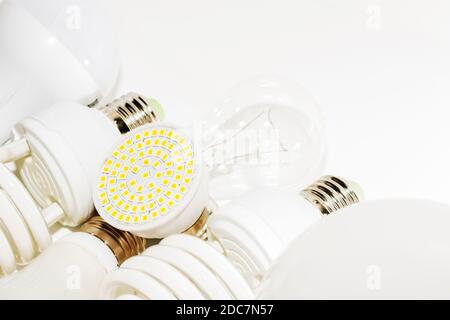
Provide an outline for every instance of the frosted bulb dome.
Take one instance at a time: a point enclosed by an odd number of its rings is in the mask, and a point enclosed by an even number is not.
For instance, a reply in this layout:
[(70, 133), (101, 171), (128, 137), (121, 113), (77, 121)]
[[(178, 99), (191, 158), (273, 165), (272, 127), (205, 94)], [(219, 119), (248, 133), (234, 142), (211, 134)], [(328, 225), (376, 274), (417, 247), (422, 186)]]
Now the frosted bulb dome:
[(25, 118), (36, 114), (50, 105), (60, 101), (71, 101), (84, 105), (93, 105), (108, 96), (118, 79), (119, 67), (118, 53), (111, 26), (98, 0), (43, 0), (39, 1), (25, 0), (3, 0), (0, 5), (0, 145), (12, 138), (10, 134), (12, 127)]
[(56, 39), (62, 42), (72, 53), (80, 63), (89, 73), (100, 88), (103, 95), (107, 94), (117, 80), (119, 69), (119, 60), (118, 47), (114, 35), (112, 25), (104, 11), (101, 5), (101, 1), (89, 0), (8, 0), (13, 3), (21, 6), (26, 10), (54, 35)]
[(294, 82), (276, 77), (260, 77), (239, 84), (228, 93), (225, 100), (205, 118), (204, 158), (211, 171), (211, 192), (214, 199), (221, 200), (229, 200), (259, 186), (282, 187), (302, 187), (319, 175), (324, 162), (325, 152), (324, 123), (319, 109), (312, 97)]
[(450, 272), (450, 234), (447, 229), (450, 224), (450, 207), (437, 203), (418, 200), (382, 200), (367, 202), (342, 210), (340, 214), (324, 219), (296, 241), (280, 260), (265, 283), (260, 298), (265, 299), (434, 299), (450, 298)]

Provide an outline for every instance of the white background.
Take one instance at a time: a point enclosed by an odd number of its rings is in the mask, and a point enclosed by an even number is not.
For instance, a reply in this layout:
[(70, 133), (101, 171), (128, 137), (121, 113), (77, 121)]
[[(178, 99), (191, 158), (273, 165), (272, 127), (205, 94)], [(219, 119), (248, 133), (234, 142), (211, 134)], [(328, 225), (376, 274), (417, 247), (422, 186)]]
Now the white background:
[(166, 108), (171, 122), (192, 122), (214, 105), (230, 87), (244, 79), (263, 74), (280, 74), (295, 79), (312, 93), (321, 106), (327, 122), (329, 145), (327, 172), (358, 181), (366, 192), (367, 199), (401, 197), (426, 198), (450, 203), (450, 125), (450, 1), (374, 0), (347, 0), (343, 1), (323, 0), (298, 1), (272, 0), (108, 0), (107, 4), (116, 26), (122, 48), (123, 72), (118, 92), (136, 91), (158, 98)]

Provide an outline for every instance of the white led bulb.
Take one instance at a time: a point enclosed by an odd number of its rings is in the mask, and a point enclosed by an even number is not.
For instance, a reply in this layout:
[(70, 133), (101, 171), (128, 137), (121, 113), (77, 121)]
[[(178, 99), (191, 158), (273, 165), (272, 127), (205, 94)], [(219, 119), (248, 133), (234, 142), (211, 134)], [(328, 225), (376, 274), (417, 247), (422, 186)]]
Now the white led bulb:
[[(0, 217), (12, 222), (0, 226), (0, 234), (5, 234), (12, 252), (18, 250), (19, 262), (28, 262), (32, 256), (48, 247), (51, 242), (49, 227), (58, 221), (67, 226), (78, 226), (89, 218), (94, 210), (91, 187), (111, 146), (121, 140), (122, 134), (140, 126), (160, 119), (164, 116), (161, 107), (155, 100), (147, 99), (136, 94), (129, 94), (100, 109), (67, 102), (58, 104), (35, 116), (24, 119), (14, 129), (14, 141), (0, 147), (0, 195), (2, 208)], [(6, 163), (10, 166), (15, 165), (20, 181), (6, 168)], [(13, 271), (10, 264), (0, 266), (6, 274)], [(25, 240), (28, 245), (26, 252), (21, 249)], [(30, 254), (30, 245), (34, 254)]]
[(124, 262), (120, 268), (106, 277), (100, 291), (100, 299), (117, 299), (186, 300), (203, 300), (207, 299), (224, 300), (249, 300), (254, 298), (253, 293), (246, 281), (234, 266), (218, 251), (209, 243), (188, 235), (174, 235), (165, 239), (158, 245), (150, 247), (140, 256), (133, 257)]
[(308, 233), (295, 240), (286, 253), (276, 264), (263, 283), (259, 299), (306, 299), (359, 300), (363, 299), (426, 300), (446, 300), (450, 298), (450, 234), (447, 229), (450, 224), (450, 206), (431, 201), (408, 199), (385, 199), (365, 202), (345, 209), (338, 215), (333, 216), (310, 229)]
[(244, 275), (252, 287), (256, 289), (264, 276), (292, 241), (320, 220), (322, 216), (358, 202), (361, 198), (361, 193), (359, 187), (336, 177), (327, 176), (319, 180), (314, 184), (303, 191), (302, 195), (273, 188), (264, 188), (249, 193), (216, 210), (208, 222), (208, 231), (210, 240), (218, 243), (224, 249), (224, 253)]
[(23, 269), (11, 276), (3, 278), (0, 284), (0, 300), (56, 299), (97, 299), (102, 282), (106, 275), (114, 271), (127, 258), (140, 254), (145, 248), (145, 240), (114, 229), (103, 221), (100, 217), (94, 217), (83, 225), (80, 231), (69, 234), (56, 242), (48, 248), (39, 256)]
[(119, 142), (107, 158), (104, 164), (100, 174), (94, 184), (94, 202), (98, 212), (106, 221), (118, 229), (127, 231), (146, 238), (163, 238), (174, 233), (184, 232), (195, 224), (202, 214), (208, 201), (206, 173), (201, 161), (197, 145), (188, 133), (182, 129), (170, 124), (162, 123), (155, 123), (132, 131)]
[(97, 0), (3, 0), (0, 7), (0, 144), (8, 140), (11, 128), (19, 121), (58, 101), (75, 101), (84, 105), (92, 105), (108, 95), (117, 80), (119, 71), (119, 60), (117, 47), (109, 20)]

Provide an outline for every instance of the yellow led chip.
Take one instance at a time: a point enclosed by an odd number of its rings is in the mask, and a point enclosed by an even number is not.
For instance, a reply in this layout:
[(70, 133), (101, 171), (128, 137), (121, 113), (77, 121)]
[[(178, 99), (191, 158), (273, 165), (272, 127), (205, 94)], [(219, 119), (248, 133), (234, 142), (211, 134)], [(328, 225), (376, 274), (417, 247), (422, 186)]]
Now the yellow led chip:
[(131, 171), (136, 174), (139, 172), (139, 167), (135, 166), (134, 166)]

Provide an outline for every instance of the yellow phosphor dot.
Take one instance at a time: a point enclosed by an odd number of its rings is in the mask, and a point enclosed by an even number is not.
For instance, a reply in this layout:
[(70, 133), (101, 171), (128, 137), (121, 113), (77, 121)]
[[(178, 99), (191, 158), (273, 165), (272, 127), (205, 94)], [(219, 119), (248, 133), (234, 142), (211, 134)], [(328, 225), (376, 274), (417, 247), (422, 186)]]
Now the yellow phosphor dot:
[[(97, 210), (103, 217), (112, 219), (119, 225), (133, 225), (152, 224), (171, 215), (187, 196), (196, 178), (196, 163), (193, 153), (194, 148), (191, 139), (184, 132), (169, 125), (156, 124), (150, 128), (146, 127), (139, 128), (128, 134), (125, 138), (111, 153), (103, 165), (94, 197)], [(114, 192), (110, 191), (114, 186)]]

